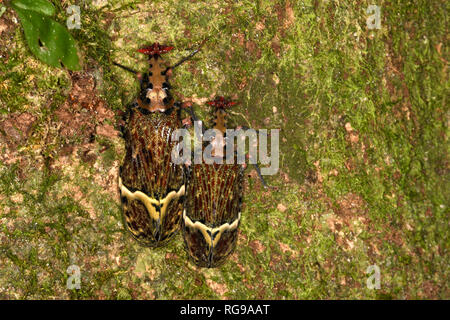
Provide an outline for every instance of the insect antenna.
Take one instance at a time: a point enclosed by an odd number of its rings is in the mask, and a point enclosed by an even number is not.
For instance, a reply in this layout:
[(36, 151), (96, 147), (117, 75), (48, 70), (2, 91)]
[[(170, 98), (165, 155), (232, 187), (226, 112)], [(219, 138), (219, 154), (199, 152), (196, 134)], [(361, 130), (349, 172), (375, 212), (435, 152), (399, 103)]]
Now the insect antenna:
[(201, 50), (201, 49), (208, 39), (204, 39), (197, 49), (195, 50), (187, 56), (183, 58), (178, 62), (174, 65), (167, 68), (167, 70), (170, 69), (174, 69), (190, 59)]
[(113, 64), (127, 71), (136, 75), (138, 74), (138, 72), (128, 67), (122, 65), (116, 62), (113, 62)]

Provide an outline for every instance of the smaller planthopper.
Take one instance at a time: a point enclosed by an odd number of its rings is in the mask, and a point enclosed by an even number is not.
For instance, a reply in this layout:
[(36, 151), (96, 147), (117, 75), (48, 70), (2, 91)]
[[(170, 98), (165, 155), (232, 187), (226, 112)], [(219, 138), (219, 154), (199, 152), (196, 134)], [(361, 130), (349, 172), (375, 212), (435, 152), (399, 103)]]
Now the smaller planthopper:
[[(221, 164), (215, 163), (209, 164), (205, 163), (197, 164), (191, 164), (186, 173), (187, 177), (187, 184), (185, 202), (182, 220), (182, 230), (186, 248), (189, 256), (196, 265), (203, 267), (216, 267), (222, 264), (235, 249), (238, 236), (238, 228), (240, 224), (244, 176), (244, 167), (238, 163), (228, 164), (224, 160)], [(214, 107), (214, 129), (216, 129), (216, 135), (211, 143), (213, 145), (224, 144), (226, 137), (226, 120), (227, 114), (226, 109), (232, 106), (235, 102), (227, 101), (222, 96), (213, 101), (207, 103)], [(224, 153), (213, 153), (212, 156), (224, 157)], [(216, 148), (219, 150), (224, 148)]]

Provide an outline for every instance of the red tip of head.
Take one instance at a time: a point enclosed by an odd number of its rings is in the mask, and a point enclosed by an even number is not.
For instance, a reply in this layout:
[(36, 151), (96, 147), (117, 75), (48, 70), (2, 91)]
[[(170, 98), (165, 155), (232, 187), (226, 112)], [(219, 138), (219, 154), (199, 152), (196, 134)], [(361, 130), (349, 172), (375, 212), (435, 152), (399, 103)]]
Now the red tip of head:
[(173, 46), (169, 46), (161, 45), (157, 43), (154, 43), (153, 45), (139, 49), (138, 52), (151, 56), (156, 55), (160, 55), (166, 53), (170, 51), (175, 48)]
[(225, 108), (230, 107), (237, 104), (237, 102), (231, 101), (226, 100), (224, 97), (218, 97), (213, 101), (206, 102), (208, 103), (206, 104), (219, 108)]

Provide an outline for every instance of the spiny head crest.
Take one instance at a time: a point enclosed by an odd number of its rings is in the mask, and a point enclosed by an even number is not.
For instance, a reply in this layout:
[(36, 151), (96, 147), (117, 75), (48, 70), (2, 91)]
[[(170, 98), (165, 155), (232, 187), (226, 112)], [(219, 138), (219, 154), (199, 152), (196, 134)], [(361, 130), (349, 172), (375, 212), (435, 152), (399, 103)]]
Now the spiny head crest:
[(161, 45), (157, 42), (149, 46), (139, 49), (138, 52), (148, 55), (151, 57), (155, 55), (160, 55), (166, 53), (170, 51), (175, 48), (172, 46)]
[(221, 96), (219, 97), (217, 97), (214, 101), (210, 101), (206, 103), (217, 108), (228, 108), (232, 106), (237, 104), (238, 103), (234, 101), (230, 101)]

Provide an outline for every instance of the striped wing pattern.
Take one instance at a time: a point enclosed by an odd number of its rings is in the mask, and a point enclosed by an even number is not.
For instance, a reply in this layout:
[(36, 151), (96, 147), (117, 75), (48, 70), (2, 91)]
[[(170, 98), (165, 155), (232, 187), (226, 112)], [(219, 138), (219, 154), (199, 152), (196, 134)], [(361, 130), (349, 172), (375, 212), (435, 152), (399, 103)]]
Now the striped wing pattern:
[(234, 164), (196, 164), (190, 169), (187, 189), (185, 207), (182, 223), (185, 242), (189, 255), (197, 265), (205, 267), (215, 267), (224, 262), (226, 257), (233, 251), (236, 245), (242, 199), (243, 173), (242, 165)]
[(168, 115), (160, 112), (144, 113), (137, 108), (130, 114), (125, 132), (126, 150), (126, 155), (121, 169), (119, 185), (121, 194), (123, 211), (126, 224), (132, 234), (141, 244), (149, 246), (158, 246), (164, 243), (178, 230), (183, 206), (184, 193), (183, 170), (182, 166), (173, 164), (171, 160), (171, 152), (174, 145), (171, 141), (171, 135), (173, 131), (181, 126), (179, 115), (175, 111)]

